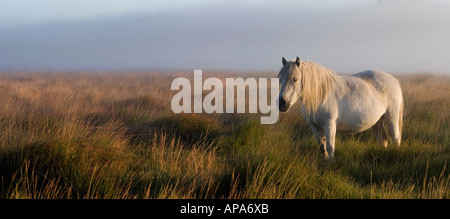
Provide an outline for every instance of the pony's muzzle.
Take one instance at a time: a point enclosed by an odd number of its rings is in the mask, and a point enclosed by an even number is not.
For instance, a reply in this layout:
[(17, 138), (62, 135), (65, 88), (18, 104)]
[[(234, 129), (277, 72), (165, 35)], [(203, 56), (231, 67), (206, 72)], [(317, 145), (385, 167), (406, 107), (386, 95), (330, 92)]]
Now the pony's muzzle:
[(284, 112), (285, 112), (289, 109), (290, 105), (288, 102), (287, 104), (283, 97), (280, 97), (279, 100), (279, 111)]

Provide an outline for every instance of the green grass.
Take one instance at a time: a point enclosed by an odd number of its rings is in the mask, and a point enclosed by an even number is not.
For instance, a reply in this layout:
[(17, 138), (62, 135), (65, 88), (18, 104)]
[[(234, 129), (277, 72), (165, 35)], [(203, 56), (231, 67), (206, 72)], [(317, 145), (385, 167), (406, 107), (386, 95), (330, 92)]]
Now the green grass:
[(278, 123), (273, 125), (259, 125), (259, 114), (173, 114), (170, 109), (170, 100), (173, 94), (169, 87), (174, 75), (158, 73), (125, 73), (121, 74), (99, 73), (39, 73), (0, 74), (0, 97), (3, 101), (0, 110), (0, 198), (358, 198), (450, 198), (450, 180), (448, 164), (450, 159), (449, 121), (450, 93), (448, 86), (450, 78), (446, 76), (420, 75), (400, 75), (405, 101), (405, 115), (402, 145), (397, 147), (391, 145), (387, 148), (380, 146), (370, 131), (352, 135), (338, 133), (336, 141), (336, 158), (334, 163), (326, 162), (310, 129), (300, 113), (299, 107), (286, 114), (281, 114)]

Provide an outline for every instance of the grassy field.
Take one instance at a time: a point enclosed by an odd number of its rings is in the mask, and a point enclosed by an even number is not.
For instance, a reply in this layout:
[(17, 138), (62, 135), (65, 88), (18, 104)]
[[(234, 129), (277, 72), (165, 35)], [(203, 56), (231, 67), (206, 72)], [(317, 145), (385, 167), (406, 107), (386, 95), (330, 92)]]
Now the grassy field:
[[(370, 131), (357, 134), (336, 134), (336, 160), (331, 164), (325, 161), (311, 131), (300, 113), (299, 104), (288, 113), (280, 115), (279, 123), (272, 125), (259, 125), (260, 114), (174, 114), (170, 107), (170, 101), (175, 92), (169, 90), (174, 77), (181, 76), (192, 77), (192, 72), (157, 73), (141, 72), (120, 73), (58, 72), (33, 72), (29, 73), (0, 73), (0, 198), (361, 198), (450, 198), (450, 177), (449, 173), (450, 147), (449, 121), (450, 115), (450, 77), (439, 75), (397, 75), (401, 82), (405, 101), (404, 127), (401, 147), (390, 146), (386, 149), (379, 145)], [(213, 75), (223, 78), (234, 77), (238, 74), (204, 72), (204, 78)], [(241, 73), (245, 76), (275, 77), (277, 73)]]

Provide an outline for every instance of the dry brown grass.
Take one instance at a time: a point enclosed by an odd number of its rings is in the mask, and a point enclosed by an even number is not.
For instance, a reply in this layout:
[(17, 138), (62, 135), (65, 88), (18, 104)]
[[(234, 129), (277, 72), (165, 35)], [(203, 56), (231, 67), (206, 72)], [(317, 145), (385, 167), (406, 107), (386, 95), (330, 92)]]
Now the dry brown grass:
[[(441, 75), (399, 75), (405, 99), (405, 120), (403, 142), (400, 148), (390, 147), (386, 150), (378, 146), (371, 133), (352, 135), (341, 134), (337, 138), (337, 161), (332, 165), (324, 162), (312, 134), (297, 108), (286, 114), (282, 114), (278, 123), (274, 125), (259, 125), (259, 115), (241, 114), (173, 114), (170, 108), (170, 100), (175, 92), (169, 89), (173, 78), (180, 76), (192, 77), (193, 72), (133, 72), (125, 73), (97, 72), (25, 72), (25, 73), (0, 73), (0, 184), (0, 198), (7, 198), (448, 198), (450, 194), (450, 179), (447, 164), (450, 158), (449, 122), (450, 114), (450, 77)], [(239, 73), (213, 72), (204, 72), (203, 78), (215, 75), (223, 79), (228, 76), (235, 77)], [(248, 73), (239, 75), (261, 77), (276, 76), (276, 73)]]

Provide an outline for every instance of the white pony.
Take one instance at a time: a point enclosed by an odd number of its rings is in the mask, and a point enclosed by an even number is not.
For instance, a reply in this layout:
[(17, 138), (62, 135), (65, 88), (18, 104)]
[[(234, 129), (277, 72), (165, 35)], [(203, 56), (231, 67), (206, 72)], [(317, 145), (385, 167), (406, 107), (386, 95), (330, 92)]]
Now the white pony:
[(313, 62), (301, 61), (297, 56), (297, 60), (287, 61), (283, 56), (282, 60), (283, 66), (278, 76), (280, 81), (279, 110), (285, 113), (299, 98), (302, 103), (302, 111), (315, 136), (326, 159), (333, 160), (335, 148), (335, 135), (337, 131), (356, 133), (371, 128), (380, 144), (387, 148), (388, 140), (384, 126), (386, 121), (389, 134), (393, 142), (400, 146), (403, 118), (403, 98), (399, 82), (391, 75), (382, 71), (370, 70), (347, 76), (339, 76), (331, 70)]

